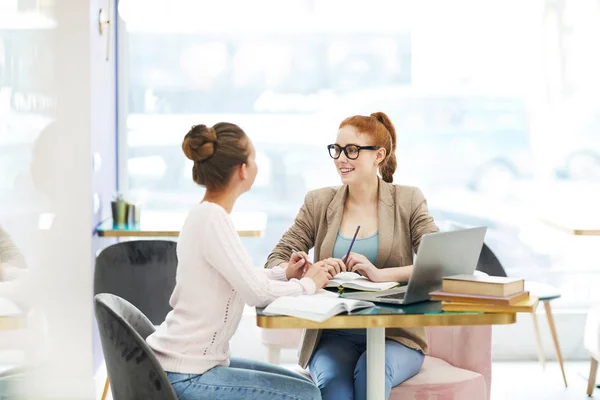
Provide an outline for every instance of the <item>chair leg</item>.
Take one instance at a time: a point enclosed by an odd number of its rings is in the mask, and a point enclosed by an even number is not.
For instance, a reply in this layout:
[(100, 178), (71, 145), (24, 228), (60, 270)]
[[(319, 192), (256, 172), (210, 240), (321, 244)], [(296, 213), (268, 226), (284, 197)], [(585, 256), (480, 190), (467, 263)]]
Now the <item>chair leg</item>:
[(109, 380), (107, 376), (105, 383), (101, 400), (105, 400), (108, 393), (109, 385)]
[(545, 361), (544, 352), (542, 344), (541, 339), (537, 317), (535, 311), (531, 313), (533, 324), (537, 350), (538, 354), (538, 358), (542, 366), (542, 368), (545, 368)]
[(549, 325), (552, 335), (558, 359), (562, 373), (563, 379), (566, 388), (567, 386), (567, 381), (564, 369), (563, 360), (560, 348), (557, 334), (552, 313), (551, 307), (549, 301), (544, 301), (544, 305), (548, 320)]
[(268, 345), (267, 348), (268, 352), (267, 357), (268, 362), (275, 365), (279, 365), (280, 363), (280, 348), (277, 346)]
[(598, 361), (594, 358), (592, 356), (591, 360), (590, 371), (588, 381), (587, 394), (588, 396), (592, 396), (595, 384), (598, 365)]

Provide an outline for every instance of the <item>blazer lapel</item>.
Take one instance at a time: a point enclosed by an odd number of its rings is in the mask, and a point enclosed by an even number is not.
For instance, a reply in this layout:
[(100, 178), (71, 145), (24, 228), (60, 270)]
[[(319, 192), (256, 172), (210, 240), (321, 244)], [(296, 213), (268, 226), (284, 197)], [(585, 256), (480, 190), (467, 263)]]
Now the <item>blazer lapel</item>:
[(389, 258), (394, 238), (395, 224), (396, 226), (394, 200), (392, 192), (394, 186), (386, 182), (379, 178), (379, 192), (378, 215), (378, 229), (379, 235), (378, 254), (376, 262), (376, 266), (382, 268), (385, 266)]
[(333, 249), (341, 223), (341, 221), (343, 214), (344, 205), (348, 189), (347, 184), (338, 188), (337, 192), (328, 206), (326, 215), (327, 231), (320, 248), (320, 260), (314, 260), (319, 261), (333, 256)]

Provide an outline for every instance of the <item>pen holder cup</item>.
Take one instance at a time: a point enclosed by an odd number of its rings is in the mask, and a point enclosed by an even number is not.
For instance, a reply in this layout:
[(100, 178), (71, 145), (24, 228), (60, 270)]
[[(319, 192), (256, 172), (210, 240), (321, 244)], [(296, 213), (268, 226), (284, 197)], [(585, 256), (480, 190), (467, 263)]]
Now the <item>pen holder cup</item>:
[(111, 201), (111, 208), (112, 214), (113, 224), (120, 225), (125, 225), (128, 220), (128, 214), (129, 208), (127, 202), (123, 200)]

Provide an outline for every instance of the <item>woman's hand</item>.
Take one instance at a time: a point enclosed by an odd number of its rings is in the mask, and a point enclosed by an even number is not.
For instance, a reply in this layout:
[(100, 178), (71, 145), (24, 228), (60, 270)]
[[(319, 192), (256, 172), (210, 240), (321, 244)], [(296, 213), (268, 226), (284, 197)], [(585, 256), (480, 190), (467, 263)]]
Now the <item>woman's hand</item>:
[(286, 272), (286, 276), (288, 280), (295, 278), (296, 279), (301, 279), (304, 275), (307, 269), (310, 265), (308, 259), (308, 255), (304, 252), (293, 252), (290, 258), (288, 265), (285, 270)]
[(304, 276), (306, 278), (311, 278), (315, 283), (317, 290), (324, 288), (329, 282), (332, 277), (323, 262), (319, 262), (309, 266)]
[(364, 256), (360, 254), (354, 253), (350, 253), (346, 265), (348, 271), (355, 272), (360, 272), (360, 274), (366, 277), (370, 280), (374, 282), (382, 282), (381, 270), (377, 268)]
[(347, 271), (347, 267), (345, 263), (340, 259), (334, 258), (330, 258), (323, 260), (319, 261), (328, 271), (331, 275), (333, 277), (338, 274), (338, 273)]

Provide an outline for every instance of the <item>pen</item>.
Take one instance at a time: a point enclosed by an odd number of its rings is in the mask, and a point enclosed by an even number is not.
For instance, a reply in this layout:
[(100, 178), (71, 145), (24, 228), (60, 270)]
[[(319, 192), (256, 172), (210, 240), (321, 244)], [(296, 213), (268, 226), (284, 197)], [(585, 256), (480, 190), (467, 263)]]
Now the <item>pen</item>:
[[(350, 254), (354, 243), (358, 233), (360, 229), (360, 225), (359, 227), (358, 225), (350, 245), (347, 253), (343, 260), (344, 263), (346, 263), (348, 258)], [(360, 275), (359, 273), (355, 271), (357, 273)]]
[[(291, 248), (291, 249), (293, 253), (291, 254), (296, 253), (301, 253), (293, 248)], [(303, 258), (307, 261), (309, 261), (308, 258), (303, 256)]]
[[(307, 257), (301, 257), (305, 260), (304, 271), (305, 273), (306, 271), (307, 265), (310, 263)], [(292, 252), (293, 252), (292, 254), (296, 253), (300, 253), (300, 252), (296, 250), (292, 247), (291, 248)]]

